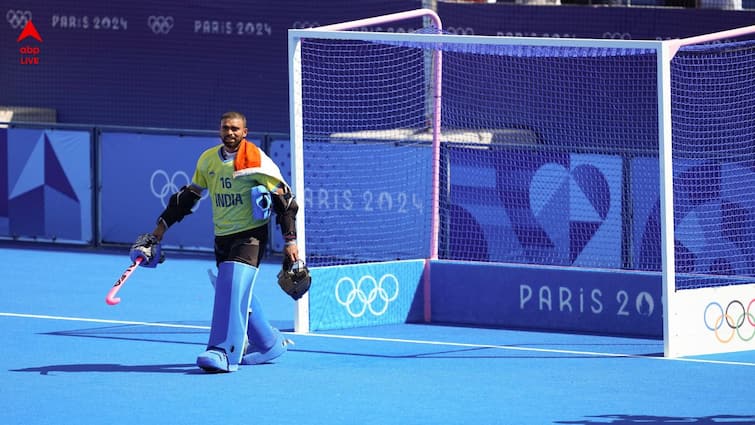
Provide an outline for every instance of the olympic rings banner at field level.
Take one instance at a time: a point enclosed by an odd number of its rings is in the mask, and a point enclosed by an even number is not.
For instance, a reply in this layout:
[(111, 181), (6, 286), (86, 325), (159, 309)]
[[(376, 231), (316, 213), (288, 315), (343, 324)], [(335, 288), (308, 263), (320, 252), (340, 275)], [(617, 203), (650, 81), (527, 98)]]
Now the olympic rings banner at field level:
[(667, 336), (668, 354), (673, 357), (750, 350), (755, 349), (755, 283), (742, 283), (742, 284), (713, 287), (697, 288), (693, 290), (679, 290), (671, 293), (667, 300), (670, 312), (667, 325)]
[(730, 343), (736, 338), (741, 341), (748, 342), (755, 338), (755, 308), (753, 308), (755, 303), (755, 298), (745, 302), (735, 299), (730, 301), (724, 305), (716, 301), (711, 301), (706, 307), (704, 313), (704, 319), (705, 327), (714, 334), (717, 341), (726, 344)]
[(422, 319), (422, 299), (419, 292), (425, 260), (414, 260), (316, 268), (311, 269), (313, 284), (309, 292), (310, 314), (310, 330), (320, 330), (412, 322), (416, 322)]

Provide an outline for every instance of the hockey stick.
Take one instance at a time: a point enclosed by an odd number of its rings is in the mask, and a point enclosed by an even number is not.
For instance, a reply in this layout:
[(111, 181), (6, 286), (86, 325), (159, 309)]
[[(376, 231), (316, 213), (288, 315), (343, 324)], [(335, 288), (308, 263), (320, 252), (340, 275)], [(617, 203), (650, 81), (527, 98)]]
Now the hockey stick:
[(144, 258), (138, 257), (133, 264), (129, 266), (115, 283), (108, 293), (105, 300), (108, 305), (115, 305), (119, 303), (121, 299), (115, 297), (116, 293), (120, 290), (121, 287), (134, 271), (140, 264)]

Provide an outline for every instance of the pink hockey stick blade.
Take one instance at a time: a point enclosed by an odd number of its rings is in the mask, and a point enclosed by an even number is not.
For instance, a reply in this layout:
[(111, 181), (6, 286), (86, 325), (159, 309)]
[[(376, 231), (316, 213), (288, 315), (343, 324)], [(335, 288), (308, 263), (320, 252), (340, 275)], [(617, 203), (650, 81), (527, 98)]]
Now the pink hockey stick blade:
[(120, 303), (121, 299), (115, 296), (125, 282), (139, 265), (143, 260), (140, 256), (135, 262), (126, 269), (120, 277), (115, 283), (108, 293), (105, 300), (108, 305), (115, 305)]

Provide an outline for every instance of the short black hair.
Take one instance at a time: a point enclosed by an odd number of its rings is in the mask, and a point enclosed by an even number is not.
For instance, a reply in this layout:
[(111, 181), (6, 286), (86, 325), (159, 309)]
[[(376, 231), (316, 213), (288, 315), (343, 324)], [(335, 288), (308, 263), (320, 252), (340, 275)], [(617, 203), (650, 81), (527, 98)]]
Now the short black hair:
[(247, 127), (247, 123), (246, 118), (242, 113), (234, 111), (230, 111), (225, 113), (224, 113), (221, 118), (221, 122), (227, 119), (241, 119), (244, 124), (245, 129)]

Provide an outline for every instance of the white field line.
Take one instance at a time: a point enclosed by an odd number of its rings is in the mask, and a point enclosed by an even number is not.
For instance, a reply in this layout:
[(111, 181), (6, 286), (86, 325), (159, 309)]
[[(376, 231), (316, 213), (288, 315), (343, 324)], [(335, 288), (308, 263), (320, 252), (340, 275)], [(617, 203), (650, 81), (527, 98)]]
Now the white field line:
[[(684, 362), (755, 367), (755, 362), (743, 362), (681, 357), (677, 358), (659, 357), (642, 355), (571, 350), (499, 345), (420, 340), (393, 338), (342, 335), (319, 333), (303, 333), (283, 332), (300, 337), (311, 337), (397, 343), (452, 347), (490, 349), (529, 352), (619, 358), (628, 358)], [(102, 319), (61, 316), (0, 312), (0, 317), (9, 317), (94, 323), (172, 328), (210, 330), (209, 326), (177, 324), (154, 322), (133, 321)]]

